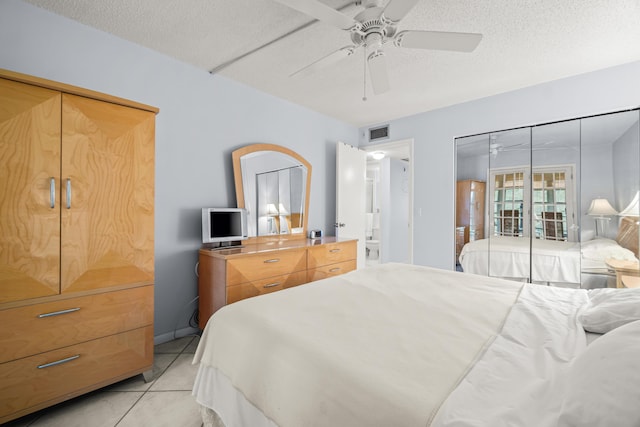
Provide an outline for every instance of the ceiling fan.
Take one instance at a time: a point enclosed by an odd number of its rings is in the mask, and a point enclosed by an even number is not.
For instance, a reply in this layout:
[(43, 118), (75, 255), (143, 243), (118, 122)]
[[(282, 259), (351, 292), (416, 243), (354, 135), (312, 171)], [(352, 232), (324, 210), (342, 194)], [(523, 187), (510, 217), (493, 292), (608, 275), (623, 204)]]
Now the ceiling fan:
[(352, 44), (341, 48), (295, 72), (291, 76), (310, 73), (354, 54), (359, 47), (364, 47), (365, 68), (367, 64), (374, 94), (380, 94), (389, 90), (389, 80), (383, 46), (389, 43), (401, 48), (411, 48), (469, 52), (473, 51), (481, 41), (483, 35), (475, 33), (468, 33), (412, 30), (398, 31), (398, 24), (420, 0), (390, 0), (384, 8), (379, 6), (380, 0), (363, 0), (364, 10), (352, 18), (317, 0), (276, 0), (277, 2), (350, 33)]

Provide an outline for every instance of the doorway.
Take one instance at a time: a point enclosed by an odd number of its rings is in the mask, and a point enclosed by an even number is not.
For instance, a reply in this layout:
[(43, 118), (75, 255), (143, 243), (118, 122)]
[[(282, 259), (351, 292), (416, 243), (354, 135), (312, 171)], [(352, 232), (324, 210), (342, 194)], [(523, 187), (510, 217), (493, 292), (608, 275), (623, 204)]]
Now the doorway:
[(366, 265), (374, 265), (379, 263), (394, 262), (413, 263), (413, 162), (413, 138), (386, 143), (370, 145), (362, 148), (367, 154), (365, 226)]

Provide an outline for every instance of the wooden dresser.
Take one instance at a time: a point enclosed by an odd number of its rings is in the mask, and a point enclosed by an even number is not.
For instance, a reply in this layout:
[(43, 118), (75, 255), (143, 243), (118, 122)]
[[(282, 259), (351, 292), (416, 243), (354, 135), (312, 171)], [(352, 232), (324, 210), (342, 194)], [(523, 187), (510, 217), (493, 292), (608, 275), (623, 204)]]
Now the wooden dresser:
[(340, 240), (330, 237), (320, 239), (296, 239), (259, 243), (245, 244), (241, 247), (229, 249), (210, 249), (204, 248), (199, 251), (199, 326), (202, 330), (213, 313), (225, 305), (247, 298), (276, 291), (356, 270), (357, 240)]
[(154, 199), (155, 108), (87, 90), (7, 71), (0, 70), (0, 264), (0, 424), (38, 410), (140, 373), (150, 373), (153, 365)]

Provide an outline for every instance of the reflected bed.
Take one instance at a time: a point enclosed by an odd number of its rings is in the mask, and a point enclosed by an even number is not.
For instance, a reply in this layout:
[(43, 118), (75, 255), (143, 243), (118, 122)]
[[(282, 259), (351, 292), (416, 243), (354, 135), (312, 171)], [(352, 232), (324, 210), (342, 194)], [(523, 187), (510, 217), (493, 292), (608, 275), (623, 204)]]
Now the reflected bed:
[(528, 237), (495, 236), (465, 244), (459, 256), (459, 261), (464, 272), (518, 280), (525, 280), (530, 277), (533, 283), (551, 284), (563, 286), (581, 287), (586, 289), (605, 287), (614, 283), (611, 279), (614, 275), (604, 262), (608, 259), (626, 260), (633, 261), (637, 260), (638, 230), (634, 216), (622, 219), (616, 240), (598, 238), (580, 243), (537, 239), (532, 240)]

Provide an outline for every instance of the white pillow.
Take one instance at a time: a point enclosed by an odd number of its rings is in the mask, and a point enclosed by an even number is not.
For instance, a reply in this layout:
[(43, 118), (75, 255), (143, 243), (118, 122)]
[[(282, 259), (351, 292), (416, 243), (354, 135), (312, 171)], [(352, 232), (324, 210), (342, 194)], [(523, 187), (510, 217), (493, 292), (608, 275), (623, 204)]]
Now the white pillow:
[(635, 256), (633, 252), (619, 245), (616, 241), (609, 239), (596, 239), (581, 243), (581, 253), (583, 258), (600, 261), (604, 261), (609, 258), (612, 258), (622, 260), (629, 260), (631, 261), (636, 260)]
[(601, 288), (590, 290), (589, 295), (590, 301), (586, 308), (578, 315), (578, 320), (582, 323), (583, 327), (586, 331), (598, 333), (605, 333), (633, 321), (640, 320), (640, 288), (628, 289)]
[(569, 368), (564, 398), (557, 427), (579, 426), (600, 427), (627, 426), (640, 426), (640, 320), (620, 327), (596, 340), (572, 362)]
[(595, 238), (595, 231), (593, 230), (585, 230), (580, 232), (580, 238), (581, 242), (584, 242), (592, 240)]

